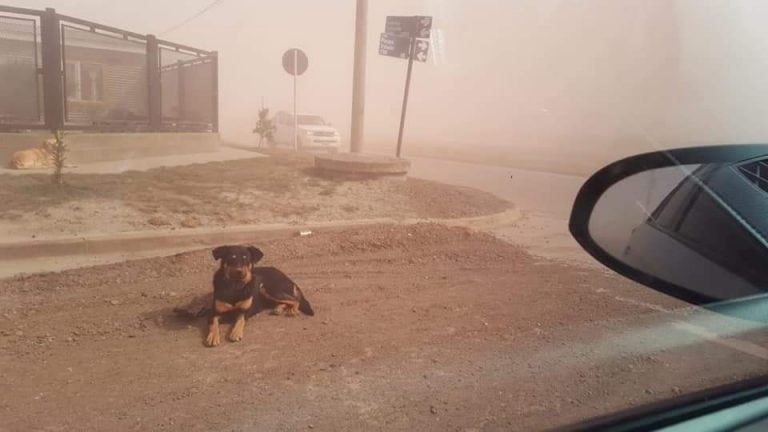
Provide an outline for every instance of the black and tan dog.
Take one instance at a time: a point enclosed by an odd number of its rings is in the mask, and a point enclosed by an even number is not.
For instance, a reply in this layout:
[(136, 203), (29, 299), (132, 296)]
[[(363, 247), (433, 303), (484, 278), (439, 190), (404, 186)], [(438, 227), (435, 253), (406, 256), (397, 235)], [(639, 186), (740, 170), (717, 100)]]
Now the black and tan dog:
[(208, 334), (205, 340), (205, 346), (213, 347), (220, 344), (219, 323), (221, 317), (226, 314), (234, 314), (236, 318), (228, 339), (234, 342), (241, 340), (247, 317), (251, 315), (254, 298), (258, 294), (261, 283), (261, 278), (254, 274), (254, 266), (264, 256), (261, 250), (253, 246), (219, 246), (212, 251), (214, 259), (220, 260), (220, 266), (214, 275), (213, 282), (214, 288), (212, 309), (209, 313), (209, 325)]
[(309, 316), (313, 316), (314, 312), (299, 286), (291, 279), (280, 270), (274, 267), (257, 267), (253, 269), (254, 277), (260, 279), (259, 296), (259, 308), (263, 309), (267, 308), (272, 310), (271, 313), (275, 315), (283, 314), (290, 317), (298, 315), (299, 311)]

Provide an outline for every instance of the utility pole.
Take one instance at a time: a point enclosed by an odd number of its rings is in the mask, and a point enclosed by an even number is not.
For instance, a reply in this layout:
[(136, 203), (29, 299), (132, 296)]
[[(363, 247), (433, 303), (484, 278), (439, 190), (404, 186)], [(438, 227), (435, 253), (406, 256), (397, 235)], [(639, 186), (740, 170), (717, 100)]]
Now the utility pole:
[(350, 136), (350, 151), (354, 153), (362, 152), (363, 145), (364, 125), (365, 101), (366, 61), (367, 26), (368, 4), (368, 0), (356, 0), (356, 7), (355, 34), (352, 104), (351, 131)]

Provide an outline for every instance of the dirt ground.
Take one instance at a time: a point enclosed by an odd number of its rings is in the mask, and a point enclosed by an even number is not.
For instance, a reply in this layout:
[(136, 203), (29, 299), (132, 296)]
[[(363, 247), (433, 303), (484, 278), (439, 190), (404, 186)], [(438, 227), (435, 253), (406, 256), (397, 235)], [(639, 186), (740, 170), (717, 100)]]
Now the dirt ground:
[(208, 249), (167, 257), (0, 280), (0, 431), (137, 430), (212, 431), (379, 430), (470, 431), (532, 430), (550, 427), (746, 376), (764, 368), (765, 361), (705, 340), (680, 346), (655, 347), (658, 336), (674, 333), (675, 329), (652, 330), (665, 320), (640, 305), (652, 302), (672, 310), (684, 305), (604, 272), (532, 257), (521, 249), (484, 233), (432, 224), (409, 226), (383, 225), (258, 244), (266, 253), (264, 264), (279, 265), (299, 283), (317, 311), (314, 317), (285, 318), (260, 314), (249, 320), (243, 341), (206, 349), (202, 343), (204, 323), (179, 320), (169, 310), (208, 290), (215, 263)]
[(273, 151), (270, 158), (257, 158), (152, 169), (148, 171), (129, 171), (118, 174), (65, 174), (67, 185), (59, 189), (51, 185), (49, 174), (0, 175), (0, 238), (11, 241), (145, 230), (171, 230), (201, 227), (223, 227), (247, 224), (296, 223), (377, 218), (450, 218), (482, 215), (506, 210), (512, 205), (488, 193), (417, 179), (400, 180), (374, 179), (351, 181), (323, 176), (314, 170), (312, 155)]

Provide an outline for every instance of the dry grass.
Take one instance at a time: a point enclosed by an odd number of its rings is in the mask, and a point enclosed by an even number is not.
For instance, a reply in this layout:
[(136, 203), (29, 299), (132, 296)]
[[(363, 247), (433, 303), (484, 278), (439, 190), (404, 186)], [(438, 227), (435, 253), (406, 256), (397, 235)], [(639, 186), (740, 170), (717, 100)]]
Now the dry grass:
[[(0, 220), (20, 225), (32, 223), (31, 217), (52, 218), (61, 220), (76, 219), (96, 225), (110, 218), (122, 217), (124, 221), (135, 228), (163, 226), (185, 226), (182, 221), (194, 218), (204, 225), (220, 225), (379, 217), (449, 217), (472, 216), (500, 211), (509, 207), (509, 203), (482, 192), (419, 180), (396, 181), (368, 179), (348, 180), (320, 176), (314, 170), (312, 157), (288, 153), (273, 153), (271, 157), (209, 163), (112, 174), (67, 174), (66, 184), (55, 187), (46, 174), (0, 176)], [(119, 215), (108, 209), (116, 205), (127, 210)], [(81, 204), (88, 211), (77, 211)]]
[[(310, 167), (305, 161), (282, 158), (256, 158), (234, 161), (218, 162), (169, 168), (160, 168), (147, 171), (131, 171), (119, 174), (67, 174), (67, 184), (56, 187), (51, 184), (49, 175), (1, 175), (0, 200), (3, 204), (0, 210), (0, 217), (19, 212), (34, 212), (47, 207), (83, 199), (118, 199), (145, 213), (166, 212), (195, 213), (201, 210), (200, 205), (209, 202), (223, 202), (235, 209), (242, 207), (237, 196), (247, 191), (256, 191), (278, 194), (288, 194), (309, 178), (305, 170)], [(333, 181), (311, 178), (312, 183), (331, 190), (335, 187)]]

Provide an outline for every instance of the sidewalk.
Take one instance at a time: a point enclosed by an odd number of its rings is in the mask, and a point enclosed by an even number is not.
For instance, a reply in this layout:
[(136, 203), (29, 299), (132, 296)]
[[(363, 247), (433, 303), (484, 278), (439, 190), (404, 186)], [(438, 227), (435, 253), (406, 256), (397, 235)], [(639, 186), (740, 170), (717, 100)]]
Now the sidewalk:
[[(83, 164), (70, 168), (65, 168), (65, 173), (82, 174), (102, 174), (119, 173), (127, 171), (146, 171), (154, 168), (179, 166), (195, 164), (261, 157), (269, 157), (266, 155), (243, 147), (234, 148), (223, 143), (216, 152), (164, 156), (146, 157), (114, 161), (95, 162)], [(50, 169), (25, 170), (19, 170), (1, 167), (0, 174), (21, 175), (38, 174), (50, 172)]]

